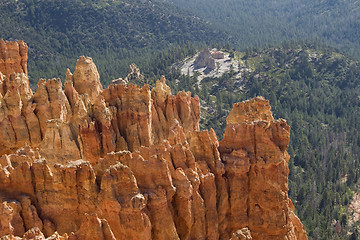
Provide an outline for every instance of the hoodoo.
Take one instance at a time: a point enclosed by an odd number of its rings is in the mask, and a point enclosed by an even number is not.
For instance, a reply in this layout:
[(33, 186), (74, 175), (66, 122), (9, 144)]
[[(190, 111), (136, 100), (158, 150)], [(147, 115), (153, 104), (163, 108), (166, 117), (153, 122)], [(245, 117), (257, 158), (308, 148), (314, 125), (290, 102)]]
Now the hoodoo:
[(64, 87), (59, 79), (40, 80), (35, 95), (31, 91), (26, 73), (27, 45), (20, 41), (15, 43), (0, 41), (0, 131), (2, 136), (0, 140), (0, 237), (5, 236), (9, 239), (31, 239), (96, 239), (153, 240), (240, 239), (307, 239), (304, 227), (294, 213), (294, 208), (288, 196), (288, 165), (289, 156), (286, 150), (290, 140), (290, 128), (284, 119), (275, 121), (270, 110), (269, 102), (261, 97), (235, 104), (227, 119), (227, 125), (223, 139), (219, 143), (213, 130), (199, 131), (200, 99), (184, 91), (173, 96), (163, 77), (153, 89), (134, 85), (114, 84), (103, 90), (97, 69), (91, 58), (79, 57), (74, 74), (67, 70)]
[(28, 48), (27, 44), (23, 41), (8, 41), (6, 42), (2, 39), (0, 39), (0, 72), (6, 76), (9, 77), (9, 75), (15, 72), (16, 73), (23, 73), (27, 75), (27, 58)]

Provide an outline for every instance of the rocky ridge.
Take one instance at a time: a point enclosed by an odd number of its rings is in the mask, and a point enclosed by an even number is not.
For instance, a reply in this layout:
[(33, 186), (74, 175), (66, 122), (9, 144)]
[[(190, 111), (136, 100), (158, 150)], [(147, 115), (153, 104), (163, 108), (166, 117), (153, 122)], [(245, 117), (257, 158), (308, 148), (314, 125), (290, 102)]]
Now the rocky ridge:
[(146, 86), (112, 84), (106, 89), (102, 88), (96, 67), (90, 57), (79, 57), (75, 72), (67, 71), (64, 86), (60, 79), (40, 80), (36, 93), (32, 93), (25, 71), (6, 72), (8, 68), (0, 65), (0, 87), (0, 131), (2, 135), (0, 142), (0, 238), (5, 239), (31, 239), (36, 236), (40, 239), (260, 239), (307, 239), (304, 227), (294, 213), (294, 208), (288, 196), (288, 155), (286, 151), (290, 138), (290, 128), (283, 119), (274, 121), (268, 101), (260, 97), (236, 104), (229, 115), (223, 140), (219, 143), (213, 130), (203, 131), (199, 130), (200, 100), (183, 91), (174, 96), (162, 77), (151, 90)]

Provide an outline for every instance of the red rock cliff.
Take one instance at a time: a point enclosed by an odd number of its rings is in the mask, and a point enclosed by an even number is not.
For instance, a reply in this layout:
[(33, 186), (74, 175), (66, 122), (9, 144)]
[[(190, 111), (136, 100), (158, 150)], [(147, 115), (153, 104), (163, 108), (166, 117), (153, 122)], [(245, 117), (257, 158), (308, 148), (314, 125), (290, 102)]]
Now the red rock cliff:
[(200, 100), (183, 91), (173, 96), (163, 77), (151, 91), (148, 86), (112, 84), (103, 91), (96, 67), (91, 58), (80, 57), (73, 75), (68, 69), (64, 86), (59, 79), (40, 80), (35, 94), (31, 93), (26, 75), (1, 75), (0, 118), (0, 154), (0, 235), (12, 240), (18, 236), (28, 239), (35, 236), (39, 239), (169, 239), (307, 239), (305, 231), (300, 221), (294, 214), (294, 208), (288, 196), (288, 155), (286, 151), (290, 138), (290, 129), (285, 120), (274, 121), (268, 101), (260, 97), (236, 104), (229, 115), (223, 140), (219, 143), (213, 130), (199, 131)]
[(27, 44), (22, 41), (18, 41), (14, 42), (8, 41), (6, 42), (2, 39), (0, 39), (0, 72), (6, 76), (8, 76), (13, 73), (23, 73), (27, 75), (27, 56), (28, 48)]

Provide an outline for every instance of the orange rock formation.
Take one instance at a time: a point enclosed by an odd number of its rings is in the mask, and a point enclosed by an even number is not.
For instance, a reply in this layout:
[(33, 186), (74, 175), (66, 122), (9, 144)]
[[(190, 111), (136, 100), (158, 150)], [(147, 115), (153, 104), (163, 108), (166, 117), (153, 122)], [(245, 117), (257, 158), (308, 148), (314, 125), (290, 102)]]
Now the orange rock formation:
[[(290, 138), (290, 128), (283, 119), (274, 122), (270, 109), (269, 102), (260, 97), (236, 104), (229, 115), (223, 140), (219, 143), (213, 130), (199, 131), (200, 100), (183, 91), (173, 96), (163, 77), (151, 91), (148, 86), (113, 84), (103, 91), (96, 67), (91, 58), (80, 57), (73, 75), (68, 69), (64, 86), (59, 79), (40, 80), (35, 94), (30, 90), (24, 68), (13, 68), (14, 73), (9, 74), (7, 65), (0, 65), (1, 74), (0, 97), (0, 195), (0, 236), (7, 236), (3, 239), (30, 239), (36, 237), (40, 239), (158, 239), (185, 240), (210, 239), (307, 239), (305, 231), (300, 221), (294, 214), (294, 208), (288, 196), (288, 155), (286, 151)], [(6, 52), (14, 43), (0, 44), (0, 52)]]
[(5, 42), (3, 39), (0, 39), (0, 71), (1, 73), (8, 77), (11, 74), (15, 72), (18, 73), (23, 73), (27, 75), (27, 56), (28, 48), (27, 44), (22, 41), (18, 41), (14, 42), (10, 41)]

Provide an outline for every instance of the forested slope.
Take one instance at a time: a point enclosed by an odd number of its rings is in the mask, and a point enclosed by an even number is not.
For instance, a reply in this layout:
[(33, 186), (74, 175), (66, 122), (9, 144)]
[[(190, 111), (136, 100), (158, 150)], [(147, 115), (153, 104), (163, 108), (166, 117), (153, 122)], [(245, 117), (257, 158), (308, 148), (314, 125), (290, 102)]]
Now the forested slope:
[(156, 0), (152, 1), (144, 0), (105, 0), (97, 1), (91, 0), (59, 1), (51, 0), (47, 1), (31, 0), (16, 1), (12, 0), (0, 1), (0, 36), (6, 40), (22, 39), (30, 45), (29, 56), (30, 81), (36, 82), (40, 77), (48, 78), (63, 75), (66, 67), (73, 66), (76, 58), (80, 55), (92, 56), (99, 67), (103, 82), (107, 84), (111, 79), (125, 75), (129, 64), (134, 62), (146, 68), (154, 60), (153, 56), (172, 47), (216, 43), (228, 43), (230, 47), (241, 49), (246, 47), (263, 46), (270, 43), (277, 43), (291, 39), (309, 39), (330, 44), (355, 56), (360, 56), (360, 3), (354, 0), (334, 1), (322, 1), (258, 0), (254, 1), (232, 0), (221, 1), (209, 0)]
[(128, 65), (132, 62), (140, 63), (144, 65), (151, 60), (152, 56), (160, 51), (173, 46), (183, 45), (189, 42), (212, 42), (226, 41), (227, 37), (219, 31), (215, 31), (209, 24), (192, 15), (185, 13), (166, 3), (154, 1), (128, 0), (103, 0), (99, 1), (89, 0), (64, 0), (60, 1), (52, 0), (45, 1), (33, 0), (5, 0), (0, 2), (0, 36), (6, 40), (22, 39), (29, 45), (29, 70), (30, 80), (35, 82), (41, 77), (52, 77), (63, 76), (67, 67), (75, 65), (75, 61), (79, 55), (85, 55), (93, 57), (100, 70), (102, 81), (106, 84), (112, 79), (126, 74)]
[(317, 39), (321, 42), (326, 43), (343, 50), (355, 56), (360, 56), (360, 2), (356, 0), (344, 0), (340, 1), (330, 0), (322, 0), (318, 1), (306, 0), (301, 1), (287, 0), (256, 0), (252, 1), (238, 0), (164, 0), (172, 3), (181, 8), (207, 20), (216, 25), (219, 29), (226, 30), (232, 35), (232, 42), (239, 47), (256, 46), (263, 46), (269, 43), (278, 43), (284, 40), (295, 39), (295, 40), (302, 39), (313, 40)]

